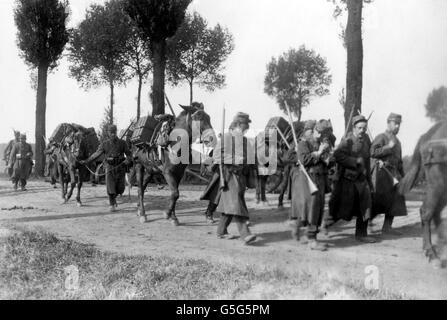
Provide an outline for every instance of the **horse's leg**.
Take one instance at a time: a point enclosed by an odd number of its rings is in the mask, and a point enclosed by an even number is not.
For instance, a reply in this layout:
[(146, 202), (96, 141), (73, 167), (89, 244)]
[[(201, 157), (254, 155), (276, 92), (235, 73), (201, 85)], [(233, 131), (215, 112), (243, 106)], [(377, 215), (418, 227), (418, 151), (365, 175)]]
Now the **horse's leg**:
[(76, 202), (77, 200), (77, 206), (80, 207), (82, 206), (81, 197), (81, 190), (83, 183), (83, 178), (85, 174), (81, 169), (79, 169), (78, 174), (77, 191)]
[(147, 221), (144, 204), (144, 184), (143, 186), (145, 167), (141, 164), (137, 164), (135, 167), (136, 172), (136, 176), (138, 187), (138, 212), (139, 220), (141, 223), (145, 223)]
[(165, 214), (165, 218), (169, 220), (170, 219), (175, 226), (178, 226), (179, 224), (178, 220), (175, 213), (175, 209), (176, 203), (179, 197), (179, 192), (178, 188), (179, 182), (180, 179), (176, 179), (176, 178), (172, 172), (165, 172), (164, 175), (166, 181), (170, 189), (171, 193), (171, 198), (169, 207)]
[(131, 199), (131, 190), (132, 186), (131, 181), (131, 176), (130, 178), (131, 173), (129, 172), (130, 173), (126, 173), (126, 180), (128, 192), (128, 200), (130, 203)]
[(70, 189), (65, 198), (65, 199), (67, 203), (70, 199), (73, 193), (74, 189), (76, 185), (76, 178), (75, 169), (73, 168), (69, 168), (70, 180)]
[(62, 165), (60, 164), (58, 164), (58, 169), (59, 177), (61, 188), (61, 196), (63, 200), (63, 204), (67, 203), (65, 201), (65, 199), (66, 191), (64, 177), (64, 169)]
[(438, 256), (433, 246), (431, 238), (431, 222), (436, 213), (436, 201), (435, 203), (432, 194), (434, 193), (429, 191), (427, 195), (427, 199), (424, 202), (420, 210), (421, 221), (422, 225), (423, 249), (425, 256), (428, 257), (430, 263), (436, 268), (441, 267), (441, 261)]
[(284, 195), (287, 189), (288, 181), (290, 173), (290, 166), (286, 166), (284, 169), (283, 175), (279, 190), (280, 190), (280, 193), (278, 199), (278, 208), (282, 209), (283, 207), (283, 203)]

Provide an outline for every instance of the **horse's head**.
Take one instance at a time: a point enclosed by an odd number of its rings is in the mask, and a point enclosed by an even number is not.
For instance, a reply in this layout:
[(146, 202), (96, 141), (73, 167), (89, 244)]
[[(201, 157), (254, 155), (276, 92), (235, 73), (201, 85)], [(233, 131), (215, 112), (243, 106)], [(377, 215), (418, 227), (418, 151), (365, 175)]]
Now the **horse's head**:
[(211, 144), (216, 141), (215, 134), (211, 124), (210, 116), (205, 112), (203, 108), (203, 104), (193, 103), (192, 106), (181, 106), (184, 110), (179, 116), (176, 120), (176, 127), (186, 129), (191, 137), (193, 142), (200, 138), (200, 142), (202, 142), (207, 145)]
[(71, 133), (71, 140), (70, 138), (71, 143), (69, 145), (69, 149), (72, 154), (76, 160), (84, 160), (87, 156), (87, 152), (84, 134), (81, 132)]

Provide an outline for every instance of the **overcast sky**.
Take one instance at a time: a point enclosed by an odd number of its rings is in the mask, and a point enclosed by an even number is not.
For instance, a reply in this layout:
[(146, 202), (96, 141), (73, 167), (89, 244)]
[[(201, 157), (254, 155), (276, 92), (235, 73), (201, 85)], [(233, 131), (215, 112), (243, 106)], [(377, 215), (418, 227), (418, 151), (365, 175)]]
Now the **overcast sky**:
[[(334, 6), (326, 0), (195, 0), (188, 9), (197, 11), (206, 18), (211, 26), (219, 23), (227, 27), (234, 36), (235, 49), (226, 63), (227, 85), (225, 89), (210, 93), (195, 88), (195, 100), (202, 101), (211, 117), (215, 128), (220, 128), (221, 110), (224, 104), (227, 110), (227, 122), (238, 111), (248, 112), (253, 121), (252, 128), (262, 129), (270, 117), (281, 114), (274, 100), (264, 93), (264, 80), (267, 64), (273, 56), (278, 56), (290, 48), (297, 48), (303, 44), (313, 49), (326, 58), (333, 77), (330, 95), (313, 100), (310, 106), (303, 110), (303, 119), (331, 118), (338, 137), (342, 136), (344, 129), (343, 111), (338, 102), (339, 93), (345, 85), (346, 73), (346, 52), (339, 37), (341, 25), (346, 19), (335, 20), (332, 15)], [(425, 115), (424, 106), (427, 96), (432, 89), (447, 84), (447, 0), (376, 0), (371, 4), (365, 6), (364, 22), (364, 74), (363, 113), (367, 115), (374, 111), (370, 124), (373, 135), (385, 130), (387, 116), (391, 111), (403, 114), (403, 125), (400, 133), (404, 154), (411, 154), (419, 136), (432, 125)], [(30, 142), (34, 142), (35, 94), (30, 85), (30, 71), (19, 56), (16, 44), (16, 29), (13, 18), (14, 0), (0, 0), (0, 95), (0, 143), (12, 139), (12, 128), (25, 131)], [(47, 137), (61, 122), (74, 122), (85, 126), (98, 128), (109, 100), (109, 91), (107, 87), (85, 91), (79, 87), (75, 80), (68, 77), (68, 63), (64, 57), (57, 70), (49, 76), (47, 102)], [(119, 128), (125, 127), (136, 113), (137, 84), (132, 82), (116, 91), (115, 103), (115, 114)], [(101, 3), (101, 0), (70, 0), (72, 14), (69, 26), (76, 26), (83, 18), (87, 7), (92, 3)], [(167, 87), (167, 94), (179, 113), (178, 103), (187, 104), (189, 100), (188, 87)], [(143, 100), (143, 114), (151, 111), (148, 96), (149, 84), (146, 84)]]

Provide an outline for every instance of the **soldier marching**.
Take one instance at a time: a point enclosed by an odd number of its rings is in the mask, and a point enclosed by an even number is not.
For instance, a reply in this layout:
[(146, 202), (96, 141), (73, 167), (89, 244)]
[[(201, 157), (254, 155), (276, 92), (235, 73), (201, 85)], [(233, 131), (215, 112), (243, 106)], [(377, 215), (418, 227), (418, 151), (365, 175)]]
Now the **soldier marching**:
[[(390, 235), (401, 235), (392, 226), (394, 217), (406, 215), (405, 199), (397, 190), (396, 186), (404, 175), (402, 161), (402, 146), (397, 137), (402, 120), (402, 115), (391, 113), (387, 119), (387, 130), (372, 141), (368, 135), (368, 119), (361, 115), (355, 116), (352, 120), (353, 130), (345, 135), (336, 149), (334, 146), (336, 138), (332, 133), (332, 126), (328, 120), (310, 120), (305, 122), (303, 131), (297, 140), (296, 148), (287, 144), (290, 149), (286, 153), (280, 152), (282, 162), (291, 167), (289, 175), (290, 222), (292, 237), (303, 244), (307, 244), (311, 250), (324, 251), (328, 250), (328, 245), (317, 238), (321, 228), (339, 220), (349, 221), (355, 218), (355, 240), (365, 243), (375, 243), (376, 239), (368, 235), (368, 222), (381, 213), (385, 215), (382, 233)], [(259, 173), (260, 163), (248, 163), (249, 141), (245, 135), (250, 127), (251, 120), (248, 114), (240, 112), (234, 116), (228, 131), (222, 135), (206, 161), (213, 175), (200, 200), (209, 200), (206, 215), (208, 223), (214, 223), (213, 213), (218, 212), (220, 216), (217, 228), (217, 236), (222, 239), (233, 239), (238, 237), (229, 233), (228, 227), (234, 221), (237, 227), (240, 239), (246, 244), (252, 244), (258, 237), (251, 233), (249, 226), (249, 214), (245, 198), (246, 189), (260, 186), (253, 180), (257, 170), (265, 188), (266, 177)], [(133, 163), (129, 143), (117, 138), (117, 127), (111, 124), (108, 129), (109, 139), (101, 143), (97, 151), (85, 160), (79, 161), (81, 165), (87, 165), (104, 155), (107, 194), (109, 199), (110, 211), (115, 211), (117, 207), (116, 197), (124, 192), (126, 169)], [(7, 160), (15, 190), (20, 185), (23, 191), (32, 168), (32, 150), (30, 145), (26, 143), (26, 135), (20, 135), (18, 142), (12, 141)], [(334, 185), (328, 178), (329, 170), (335, 163), (338, 167)], [(256, 158), (260, 156), (259, 145), (266, 146), (266, 141), (257, 138), (254, 147)], [(50, 143), (45, 153), (50, 157), (56, 143)], [(329, 210), (325, 210), (326, 195), (330, 193), (330, 199), (328, 204)], [(258, 201), (266, 201), (261, 192), (257, 191)], [(307, 228), (304, 234), (299, 231), (303, 227)]]
[(20, 141), (15, 143), (11, 149), (8, 164), (9, 171), (11, 172), (11, 179), (13, 183), (14, 190), (18, 190), (18, 186), (19, 182), (22, 191), (26, 191), (26, 187), (27, 181), (31, 173), (33, 165), (32, 159), (33, 153), (31, 145), (26, 142), (27, 138), (25, 134), (20, 134)]

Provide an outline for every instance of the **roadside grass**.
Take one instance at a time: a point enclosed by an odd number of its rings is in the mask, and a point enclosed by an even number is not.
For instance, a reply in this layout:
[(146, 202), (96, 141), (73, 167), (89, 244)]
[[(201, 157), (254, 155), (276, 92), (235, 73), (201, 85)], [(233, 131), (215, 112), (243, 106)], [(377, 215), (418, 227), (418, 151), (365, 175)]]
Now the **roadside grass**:
[[(83, 244), (69, 240), (60, 240), (51, 234), (41, 231), (18, 230), (14, 234), (0, 238), (0, 299), (171, 299), (310, 299), (406, 299), (405, 295), (384, 291), (368, 291), (360, 284), (353, 282), (344, 282), (334, 279), (325, 279), (323, 275), (302, 271), (288, 275), (279, 269), (263, 270), (253, 266), (239, 266), (211, 263), (203, 260), (179, 259), (169, 257), (127, 256), (98, 250), (93, 245)], [(76, 273), (70, 273), (68, 269), (78, 269), (79, 281), (76, 281)]]

